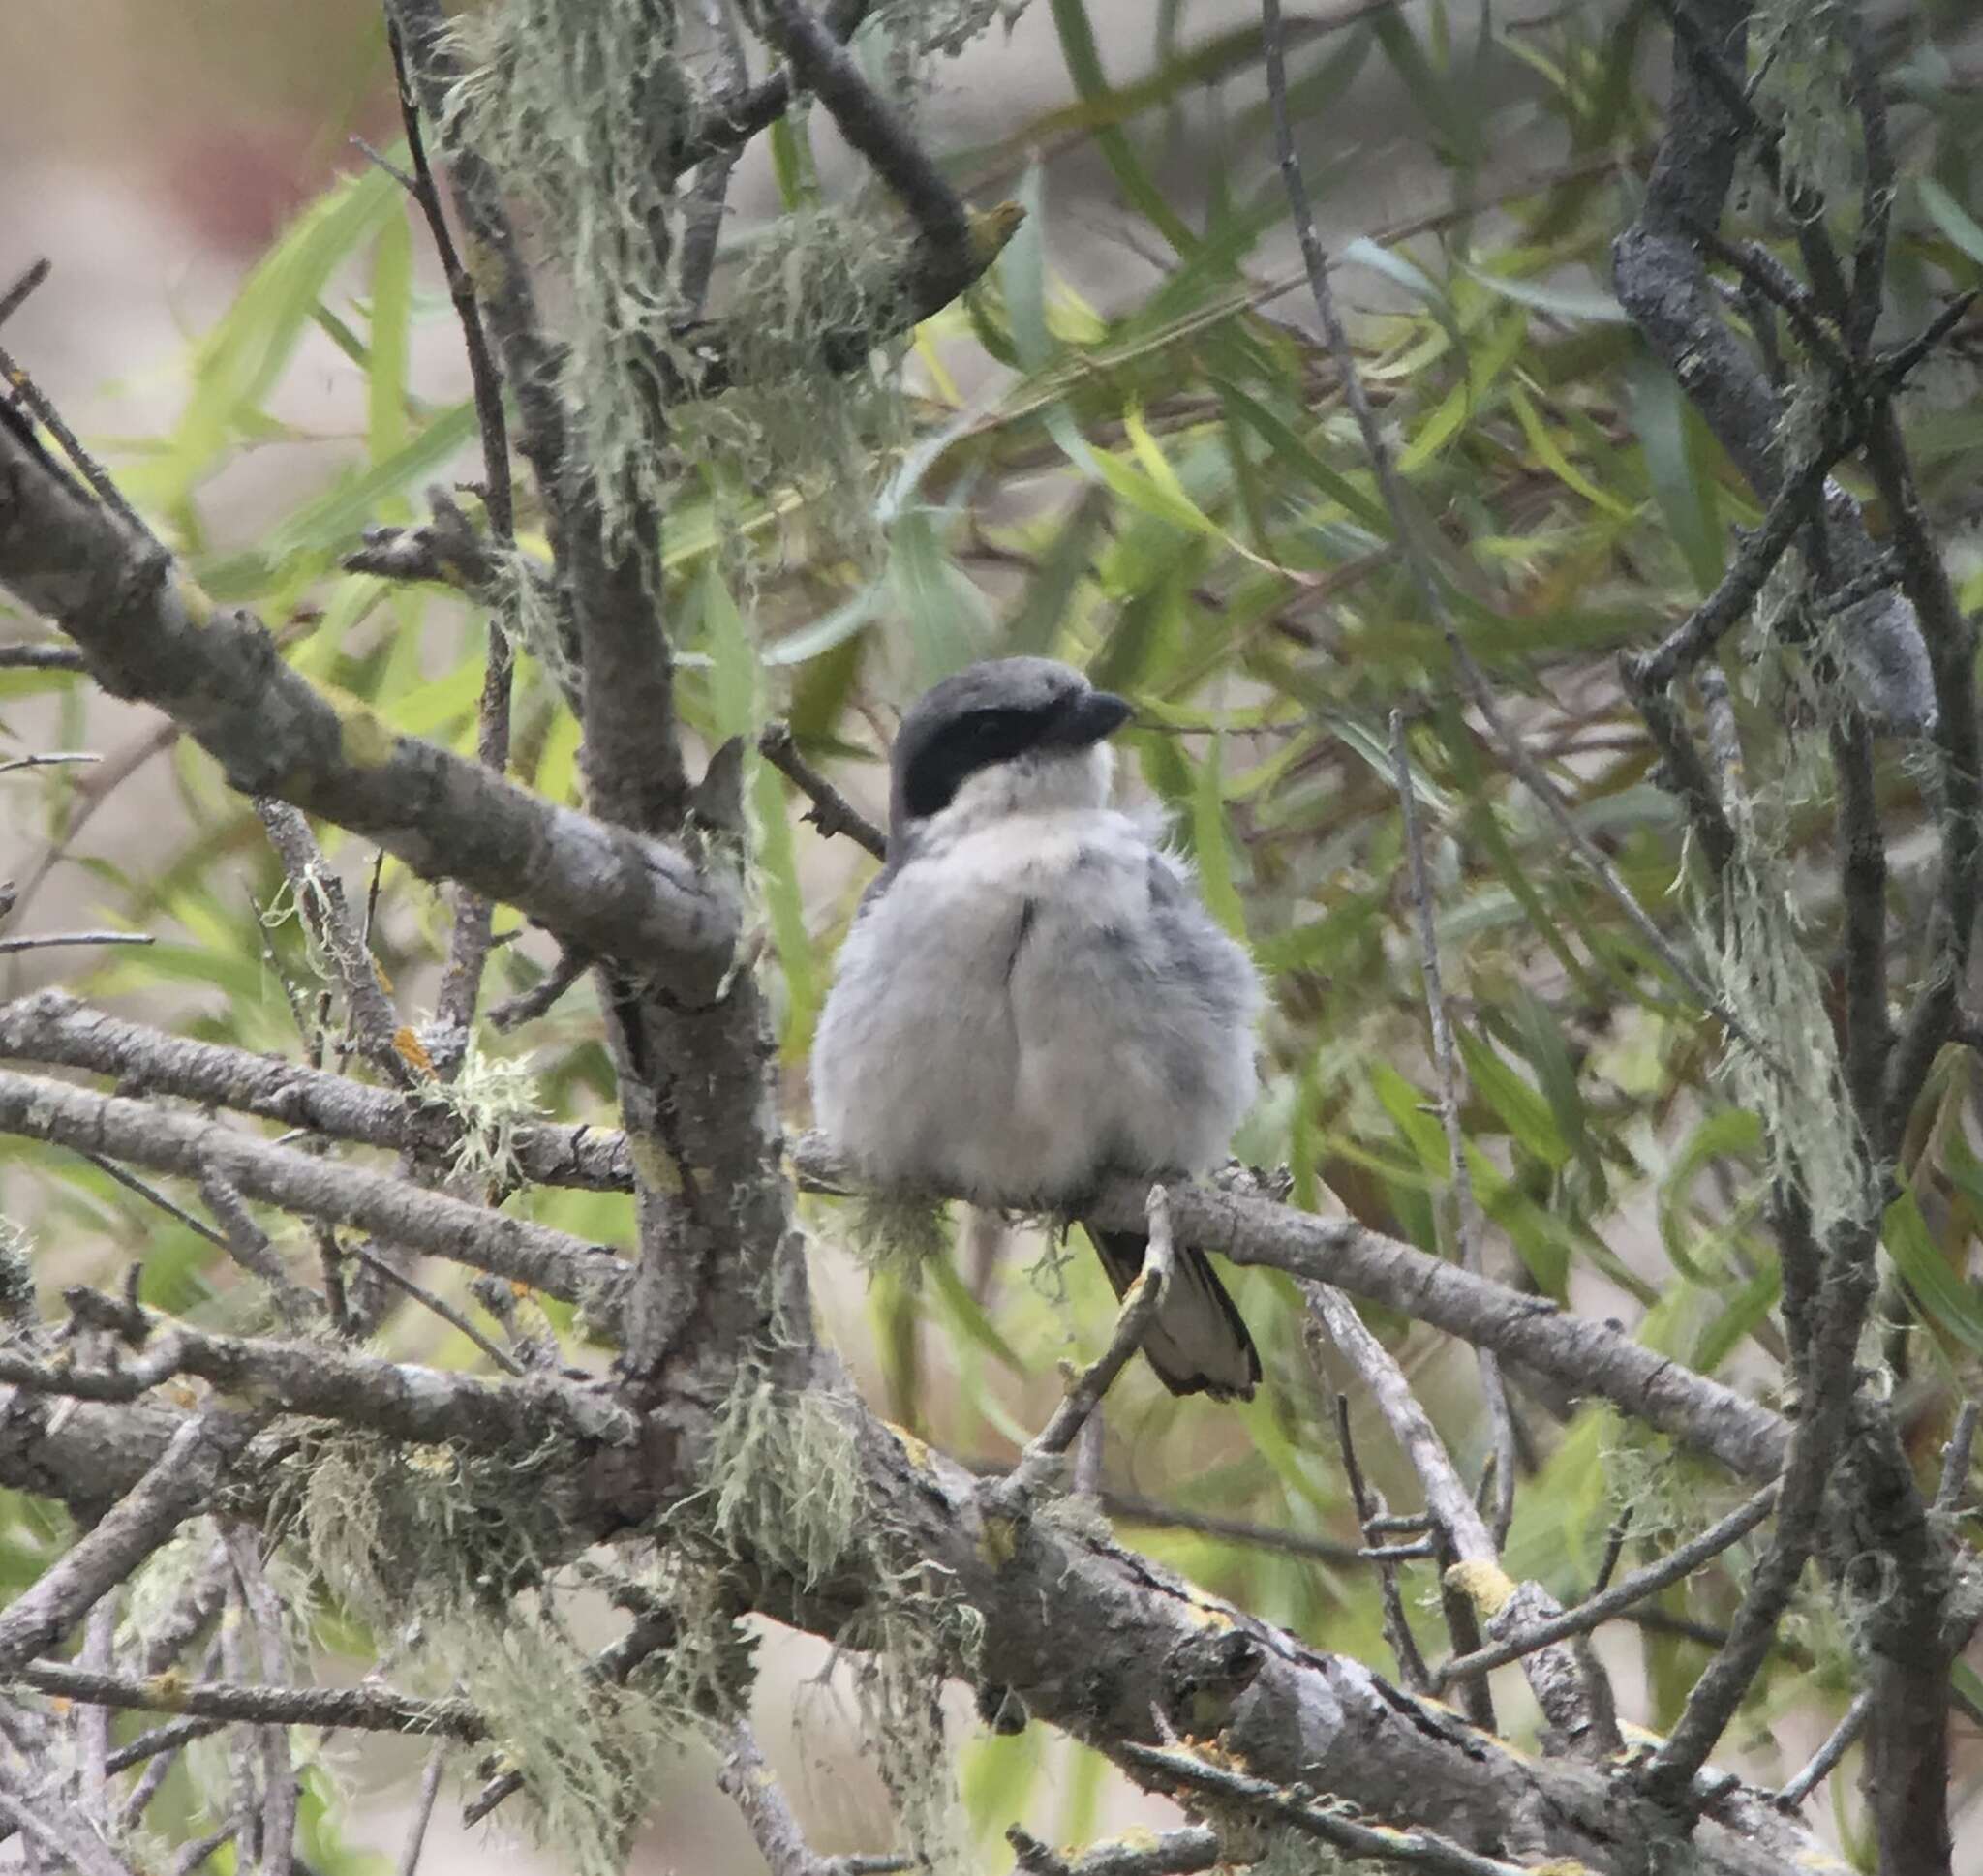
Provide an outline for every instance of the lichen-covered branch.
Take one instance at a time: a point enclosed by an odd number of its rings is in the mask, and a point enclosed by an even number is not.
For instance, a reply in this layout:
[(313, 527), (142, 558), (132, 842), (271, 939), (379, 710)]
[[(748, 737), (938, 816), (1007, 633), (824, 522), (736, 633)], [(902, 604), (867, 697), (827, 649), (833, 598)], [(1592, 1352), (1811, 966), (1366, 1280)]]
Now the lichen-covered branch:
[(241, 793), (275, 796), (374, 840), (426, 877), (457, 879), (602, 954), (633, 955), (693, 996), (717, 983), (737, 931), (737, 907), (677, 851), (536, 798), (474, 764), (395, 732), (356, 700), (332, 701), (283, 661), (267, 632), (250, 615), (217, 607), (170, 564), (49, 469), (11, 430), (0, 430), (0, 586), (69, 631), (107, 690), (164, 709), (207, 749)]
[[(444, 1159), (461, 1143), (461, 1124), (451, 1108), (437, 1101), (366, 1085), (328, 1071), (181, 1037), (89, 1009), (62, 991), (49, 989), (0, 1006), (0, 1057), (85, 1070), (111, 1077), (122, 1087), (234, 1109), (335, 1140)], [(625, 1137), (616, 1130), (522, 1123), (508, 1134), (508, 1148), (519, 1175), (530, 1183), (616, 1191), (631, 1188)]]
[(171, 1113), (141, 1102), (102, 1096), (63, 1083), (0, 1071), (0, 1130), (197, 1179), (209, 1164), (244, 1194), (302, 1214), (362, 1228), (384, 1240), (484, 1269), (597, 1311), (609, 1321), (625, 1290), (626, 1268), (610, 1251), (560, 1231), (427, 1191), (381, 1173), (259, 1142), (217, 1123)]
[(300, 1725), (335, 1729), (436, 1734), (473, 1742), (486, 1737), (486, 1728), (466, 1702), (412, 1699), (377, 1686), (338, 1689), (187, 1681), (164, 1675), (138, 1679), (93, 1674), (54, 1661), (33, 1661), (12, 1671), (7, 1678), (42, 1693), (72, 1700), (97, 1703), (116, 1710), (173, 1712), (195, 1717), (269, 1726)]
[(260, 1425), (263, 1416), (217, 1407), (182, 1420), (157, 1457), (83, 1537), (37, 1578), (0, 1616), (0, 1674), (16, 1667), (59, 1641), (91, 1608), (170, 1537), (181, 1522), (202, 1508), (207, 1496)]

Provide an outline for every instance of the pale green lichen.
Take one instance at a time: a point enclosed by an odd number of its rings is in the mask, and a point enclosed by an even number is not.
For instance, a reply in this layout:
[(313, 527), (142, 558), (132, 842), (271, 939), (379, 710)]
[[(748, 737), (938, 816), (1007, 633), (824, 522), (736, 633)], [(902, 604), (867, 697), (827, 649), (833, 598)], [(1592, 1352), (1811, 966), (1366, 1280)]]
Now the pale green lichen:
[(951, 1236), (943, 1201), (924, 1195), (871, 1189), (859, 1194), (843, 1208), (839, 1239), (869, 1273), (886, 1269), (913, 1283), (928, 1259), (947, 1254)]
[(734, 1554), (747, 1555), (788, 1573), (809, 1589), (847, 1557), (859, 1529), (861, 1491), (854, 1429), (844, 1404), (829, 1395), (779, 1387), (746, 1366), (719, 1414), (706, 1470), (711, 1496), (710, 1522), (717, 1540)]
[(662, 159), (696, 103), (688, 74), (676, 52), (676, 15), (669, 0), (503, 0), (460, 15), (454, 24), (462, 74), (448, 106), (449, 123), (492, 165), (557, 263), (570, 314), (559, 322), (566, 341), (562, 387), (575, 445), (595, 469), (605, 522), (616, 534), (660, 504), (666, 490), (658, 464), (666, 439), (658, 338), (673, 313), (665, 271), (672, 193)]
[[(863, 342), (844, 337), (894, 324), (907, 240), (892, 226), (839, 208), (821, 207), (786, 215), (757, 237), (724, 299), (750, 315), (724, 324), (730, 386), (719, 396), (685, 403), (675, 411), (672, 439), (686, 479), (713, 502), (730, 567), (747, 582), (758, 568), (781, 555), (843, 560), (854, 577), (873, 577), (883, 560), (886, 516), (880, 498), (882, 480), (909, 444), (911, 431), (892, 367), (874, 370)], [(839, 334), (843, 369), (832, 369), (821, 336)]]
[(694, 1731), (697, 1716), (656, 1699), (639, 1675), (621, 1686), (592, 1673), (590, 1650), (567, 1630), (547, 1562), (564, 1540), (564, 1509), (558, 1484), (568, 1475), (568, 1453), (555, 1438), (526, 1457), (484, 1458), (442, 1447), (412, 1447), (347, 1433), (319, 1442), (299, 1462), (295, 1521), (311, 1560), (351, 1615), (372, 1626), (380, 1662), (412, 1691), (467, 1697), (485, 1720), (496, 1747), (523, 1775), (539, 1830), (584, 1876), (618, 1872), (667, 1753)]
[(970, 1867), (940, 1704), (945, 1676), (976, 1661), (982, 1643), (982, 1618), (949, 1591), (943, 1574), (919, 1558), (897, 1561), (900, 1541), (863, 1490), (854, 1427), (843, 1404), (827, 1395), (784, 1388), (746, 1372), (720, 1412), (699, 1497), (671, 1519), (671, 1536), (686, 1512), (711, 1532), (723, 1558), (748, 1560), (753, 1574), (767, 1564), (809, 1586), (838, 1568), (855, 1568), (874, 1588), (858, 1617), (837, 1639), (850, 1660), (863, 1716), (862, 1738), (896, 1803), (903, 1843), (932, 1871), (961, 1873)]
[(330, 703), (339, 724), (341, 760), (353, 767), (375, 769), (388, 765), (399, 741), (397, 733), (368, 706), (357, 699), (325, 685), (319, 688)]
[(1837, 0), (1770, 0), (1758, 9), (1752, 31), (1753, 57), (1764, 67), (1755, 85), (1755, 103), (1764, 120), (1782, 125), (1778, 158), (1787, 186), (1808, 191), (1822, 202), (1833, 202), (1858, 187), (1864, 167), (1858, 136), (1842, 133), (1842, 127), (1856, 124), (1857, 114), (1850, 105), (1846, 8)]
[(1227, 1831), (1222, 1832), (1222, 1847), (1228, 1834), (1236, 1836), (1236, 1852), (1250, 1840), (1259, 1846), (1259, 1853), (1247, 1861), (1248, 1876), (1375, 1876), (1386, 1869), (1386, 1864), (1363, 1860), (1348, 1862), (1327, 1844), (1311, 1834), (1291, 1828), (1254, 1825), (1249, 1828), (1243, 1816), (1234, 1813)]
[[(808, 533), (858, 567), (879, 566), (884, 524), (876, 494), (909, 436), (894, 370), (873, 371), (863, 335), (890, 324), (910, 242), (899, 212), (877, 187), (852, 208), (806, 199), (761, 229), (732, 232), (710, 318), (683, 298), (671, 266), (686, 220), (672, 154), (686, 130), (712, 102), (707, 60), (682, 57), (671, 0), (500, 0), (458, 15), (452, 27), (461, 75), (446, 106), (449, 133), (469, 140), (499, 176), (561, 305), (559, 381), (577, 457), (590, 466), (608, 532), (628, 544), (654, 514), (681, 514), (684, 496), (707, 495), (725, 560), (747, 580)], [(955, 51), (1009, 8), (994, 0), (895, 0), (872, 8), (862, 28), (860, 63), (898, 112), (912, 120), (934, 57)], [(727, 389), (690, 396), (709, 356), (720, 351)], [(812, 106), (802, 101), (787, 124), (803, 139)]]
[(0, 1216), (0, 1340), (30, 1326), (34, 1318), (36, 1298), (31, 1239), (24, 1226), (10, 1219)]
[(451, 1175), (468, 1185), (507, 1191), (522, 1183), (514, 1149), (515, 1130), (541, 1112), (528, 1058), (493, 1057), (472, 1043), (453, 1083), (434, 1086), (435, 1096), (445, 1104), (460, 1130), (450, 1162)]
[(260, 924), (273, 931), (293, 921), (301, 936), (311, 973), (328, 983), (340, 981), (338, 966), (325, 948), (323, 934), (336, 928), (343, 911), (333, 898), (328, 885), (333, 876), (320, 863), (314, 862), (301, 868), (300, 876), (288, 875), (259, 914)]
[(1730, 1041), (1721, 1071), (1735, 1100), (1759, 1117), (1770, 1177), (1801, 1195), (1810, 1210), (1813, 1234), (1821, 1244), (1839, 1229), (1858, 1229), (1877, 1218), (1882, 1205), (1873, 1154), (1862, 1136), (1847, 1089), (1824, 985), (1807, 946), (1800, 899), (1785, 857), (1790, 843), (1782, 801), (1749, 790), (1738, 771), (1723, 777), (1724, 808), (1735, 848), (1718, 879), (1690, 896), (1690, 913), (1710, 983), (1747, 1035)]
[(525, 551), (490, 545), (489, 587), (478, 591), (488, 608), (490, 620), (513, 650), (536, 658), (562, 693), (570, 693), (577, 678), (558, 608), (556, 590), (543, 564)]

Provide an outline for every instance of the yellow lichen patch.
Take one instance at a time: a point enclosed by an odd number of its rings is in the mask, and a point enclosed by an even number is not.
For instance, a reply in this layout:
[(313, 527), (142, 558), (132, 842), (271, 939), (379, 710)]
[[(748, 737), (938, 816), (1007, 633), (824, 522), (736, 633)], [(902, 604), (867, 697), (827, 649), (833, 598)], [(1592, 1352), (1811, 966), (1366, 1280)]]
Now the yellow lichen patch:
[(435, 1072), (431, 1058), (413, 1030), (409, 1026), (401, 1026), (394, 1032), (393, 1044), (394, 1052), (422, 1077), (431, 1077)]
[(980, 271), (988, 269), (1025, 219), (1025, 209), (1016, 201), (1006, 198), (989, 209), (968, 211), (969, 246), (973, 266)]
[(1205, 1596), (1194, 1588), (1186, 1587), (1185, 1597), (1190, 1617), (1194, 1624), (1204, 1629), (1228, 1629), (1234, 1626), (1234, 1617), (1229, 1608)]
[(627, 1140), (629, 1156), (641, 1181), (649, 1191), (666, 1195), (680, 1194), (682, 1184), (679, 1172), (672, 1160), (660, 1150), (653, 1139), (629, 1131)]
[(978, 1547), (981, 1557), (994, 1569), (1002, 1569), (1013, 1559), (1017, 1549), (1017, 1522), (1001, 1514), (992, 1513), (984, 1517)]
[(176, 581), (176, 592), (188, 622), (202, 628), (211, 621), (215, 611), (214, 601), (196, 581), (182, 574)]
[(346, 763), (358, 768), (380, 768), (389, 761), (399, 739), (397, 733), (363, 701), (327, 683), (320, 689), (338, 718), (340, 729), (340, 755)]
[(933, 1470), (932, 1455), (928, 1444), (912, 1433), (893, 1422), (884, 1421), (883, 1424), (900, 1444), (910, 1463), (917, 1470), (928, 1473)]
[(146, 1701), (160, 1711), (178, 1711), (182, 1704), (188, 1679), (182, 1669), (171, 1668), (150, 1678), (144, 1684)]
[(1516, 1585), (1497, 1564), (1483, 1559), (1454, 1563), (1446, 1573), (1445, 1582), (1464, 1592), (1480, 1614), (1490, 1619), (1504, 1608), (1515, 1592)]

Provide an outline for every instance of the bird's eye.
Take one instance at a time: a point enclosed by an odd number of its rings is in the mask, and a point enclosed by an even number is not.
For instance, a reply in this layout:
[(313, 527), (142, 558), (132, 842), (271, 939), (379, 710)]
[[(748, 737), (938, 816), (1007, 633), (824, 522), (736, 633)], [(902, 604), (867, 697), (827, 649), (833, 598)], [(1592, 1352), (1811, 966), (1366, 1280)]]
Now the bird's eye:
[(963, 727), (965, 735), (978, 744), (987, 744), (1001, 741), (1011, 737), (1021, 719), (1018, 712), (1007, 711), (983, 711), (975, 713), (967, 719)]

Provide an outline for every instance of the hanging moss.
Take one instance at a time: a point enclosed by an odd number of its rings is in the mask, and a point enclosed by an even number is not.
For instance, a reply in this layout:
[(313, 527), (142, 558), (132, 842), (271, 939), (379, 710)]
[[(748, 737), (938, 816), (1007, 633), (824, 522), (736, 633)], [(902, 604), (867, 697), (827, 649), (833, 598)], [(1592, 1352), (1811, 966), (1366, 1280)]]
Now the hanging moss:
[(1764, 120), (1783, 126), (1778, 157), (1787, 186), (1808, 191), (1827, 204), (1836, 202), (1857, 189), (1863, 169), (1858, 138), (1840, 136), (1840, 124), (1858, 122), (1848, 100), (1849, 70), (1845, 34), (1846, 9), (1836, 0), (1769, 0), (1756, 10), (1752, 29), (1752, 62), (1762, 62), (1755, 99)]
[(714, 1532), (726, 1549), (787, 1573), (809, 1589), (850, 1555), (857, 1533), (861, 1489), (853, 1429), (844, 1405), (831, 1396), (778, 1387), (746, 1364), (717, 1420), (717, 1436), (707, 1466)]
[(547, 1562), (564, 1540), (565, 1514), (556, 1483), (568, 1474), (568, 1451), (555, 1438), (521, 1462), (342, 1434), (317, 1443), (303, 1458), (296, 1524), (312, 1562), (352, 1614), (374, 1628), (380, 1658), (400, 1684), (428, 1694), (464, 1696), (486, 1720), (494, 1747), (522, 1774), (535, 1828), (584, 1876), (618, 1873), (667, 1756), (702, 1728), (706, 1688), (689, 1677), (709, 1659), (714, 1600), (707, 1574), (679, 1567), (666, 1581), (682, 1599), (678, 1630), (692, 1642), (622, 1684), (595, 1676), (589, 1649), (567, 1630)]
[(886, 1269), (911, 1282), (916, 1281), (925, 1262), (947, 1252), (951, 1234), (942, 1201), (914, 1195), (874, 1189), (861, 1193), (839, 1209), (836, 1237), (869, 1273)]
[[(448, 123), (495, 170), (546, 284), (547, 322), (561, 343), (560, 386), (579, 458), (591, 469), (608, 530), (620, 540), (688, 490), (708, 496), (730, 570), (747, 580), (789, 544), (809, 556), (830, 540), (864, 573), (881, 564), (884, 523), (876, 498), (910, 434), (894, 371), (870, 364), (870, 336), (893, 323), (910, 242), (899, 208), (872, 185), (857, 206), (805, 204), (732, 246), (744, 252), (705, 325), (679, 294), (670, 264), (683, 225), (672, 154), (687, 125), (712, 103), (703, 62), (680, 56), (677, 13), (669, 0), (503, 0), (460, 15), (452, 28), (462, 74), (448, 104)], [(863, 60), (895, 109), (912, 121), (936, 55), (955, 52), (1008, 9), (993, 0), (895, 0), (870, 12), (862, 36), (880, 55)], [(721, 391), (699, 398), (694, 390), (712, 354), (722, 357)]]
[(25, 1229), (14, 1221), (0, 1217), (0, 1341), (34, 1320), (35, 1287), (32, 1257), (32, 1241)]

